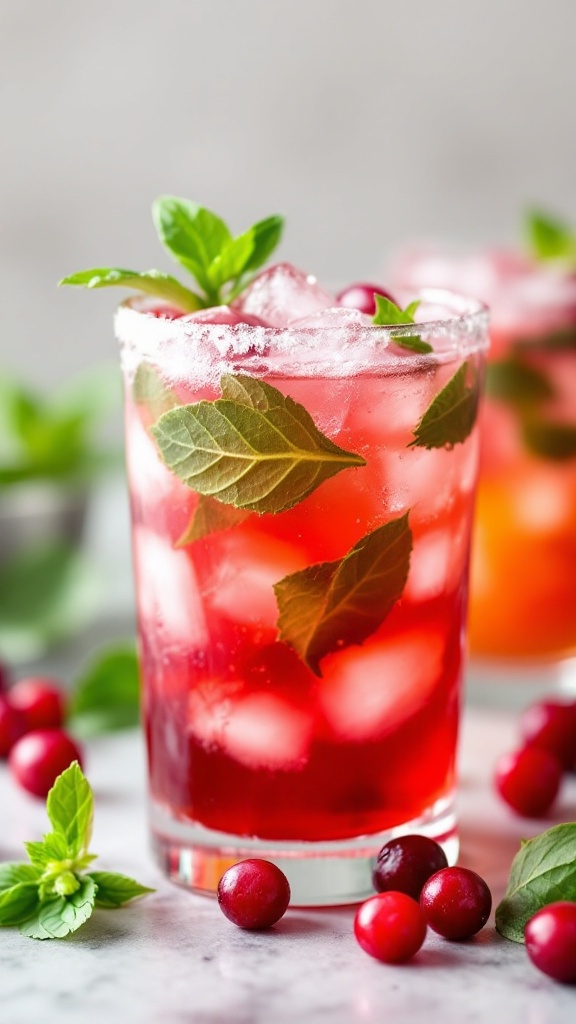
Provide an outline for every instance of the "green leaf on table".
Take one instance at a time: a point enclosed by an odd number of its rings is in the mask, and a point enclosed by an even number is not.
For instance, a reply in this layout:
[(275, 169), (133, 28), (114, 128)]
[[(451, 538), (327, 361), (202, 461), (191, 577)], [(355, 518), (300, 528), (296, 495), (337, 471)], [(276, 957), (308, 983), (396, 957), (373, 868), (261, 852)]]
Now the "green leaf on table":
[(191, 489), (237, 507), (259, 512), (280, 513), (303, 500), (324, 481), (344, 469), (365, 465), (365, 460), (360, 456), (343, 450), (320, 432), (304, 407), (270, 385), (247, 376), (226, 376), (222, 378), (222, 398), (179, 407), (164, 414), (151, 429), (165, 464)]
[(32, 660), (42, 655), (47, 647), (74, 634), (89, 622), (98, 605), (101, 595), (101, 582), (95, 567), (74, 545), (60, 542), (51, 542), (32, 545), (13, 555), (0, 566), (0, 650), (7, 661)]
[(126, 643), (107, 647), (102, 651), (95, 652), (84, 670), (74, 682), (69, 703), (69, 723), (77, 735), (85, 737), (138, 725), (140, 721), (140, 673), (135, 645)]
[(33, 883), (38, 881), (41, 873), (35, 865), (22, 862), (5, 862), (0, 864), (0, 892), (9, 889), (18, 884), (23, 883)]
[(525, 233), (528, 249), (535, 258), (542, 261), (565, 260), (576, 261), (576, 234), (571, 227), (556, 217), (542, 210), (535, 209), (527, 212), (525, 219)]
[(193, 312), (206, 305), (200, 297), (182, 285), (172, 276), (160, 271), (152, 270), (141, 272), (119, 268), (91, 268), (71, 274), (59, 281), (59, 285), (79, 286), (91, 289), (97, 289), (114, 286), (132, 289), (163, 299), (185, 312)]
[(576, 423), (564, 423), (537, 417), (531, 415), (522, 422), (521, 427), (523, 441), (527, 449), (533, 454), (546, 459), (557, 462), (568, 461), (576, 457)]
[(93, 796), (91, 788), (78, 763), (74, 762), (59, 775), (47, 796), (47, 813), (55, 834), (61, 836), (66, 844), (68, 857), (75, 858), (87, 851), (91, 839), (93, 819)]
[(479, 388), (478, 381), (468, 384), (467, 379), (470, 372), (468, 363), (464, 362), (432, 402), (420, 420), (414, 431), (414, 439), (408, 447), (419, 446), (427, 448), (451, 448), (457, 443), (462, 443), (470, 434), (476, 421), (479, 399)]
[(300, 657), (315, 674), (321, 675), (319, 665), (322, 658), (330, 652), (354, 644), (360, 644), (380, 626), (402, 594), (408, 574), (412, 547), (412, 535), (406, 514), (377, 528), (360, 540), (342, 560), (314, 565), (289, 575), (274, 585), (279, 611), (278, 626), (280, 638), (294, 648)]
[(136, 898), (152, 892), (155, 890), (141, 885), (130, 877), (117, 873), (98, 871), (90, 872), (90, 876), (97, 885), (96, 906), (110, 908), (119, 907)]
[[(383, 326), (404, 325), (415, 324), (414, 315), (420, 304), (419, 300), (413, 301), (403, 310), (387, 297), (375, 293), (374, 297), (376, 305), (376, 311), (373, 317), (373, 324)], [(419, 353), (428, 353), (433, 351), (433, 347), (428, 343), (423, 341), (419, 335), (398, 334), (393, 336), (394, 344)]]
[(176, 543), (176, 547), (185, 547), (211, 534), (232, 528), (247, 519), (251, 513), (247, 510), (235, 508), (231, 505), (226, 505), (208, 496), (199, 495), (199, 499), (185, 530)]
[(546, 375), (543, 371), (532, 366), (516, 354), (495, 361), (488, 364), (486, 374), (486, 393), (489, 397), (515, 406), (542, 401), (554, 396), (554, 388)]
[(79, 887), (74, 893), (67, 896), (53, 896), (38, 903), (35, 912), (19, 924), (19, 928), (22, 933), (30, 938), (41, 939), (63, 938), (79, 929), (91, 917), (95, 904), (97, 887), (95, 882), (88, 876), (84, 876)]
[(524, 929), (527, 922), (539, 909), (553, 902), (562, 900), (576, 901), (576, 823), (563, 823), (555, 826), (527, 841), (523, 842), (513, 861), (507, 888), (504, 897), (496, 909), (495, 924), (497, 931), (506, 938), (519, 943), (524, 942)]
[(39, 901), (37, 881), (23, 881), (15, 884), (11, 887), (0, 890), (0, 926), (13, 926), (19, 924), (35, 912)]

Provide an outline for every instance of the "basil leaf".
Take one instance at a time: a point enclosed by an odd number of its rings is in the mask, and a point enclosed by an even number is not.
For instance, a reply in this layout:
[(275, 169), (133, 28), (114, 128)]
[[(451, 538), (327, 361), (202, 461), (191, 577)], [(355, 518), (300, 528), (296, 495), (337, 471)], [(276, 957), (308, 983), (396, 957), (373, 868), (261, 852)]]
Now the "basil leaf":
[(242, 235), (232, 239), (224, 245), (221, 252), (214, 258), (207, 269), (207, 273), (211, 289), (217, 294), (224, 284), (241, 276), (254, 248), (254, 240), (251, 228), (249, 231)]
[(223, 531), (233, 527), (244, 521), (251, 514), (247, 511), (230, 505), (225, 505), (215, 499), (200, 494), (197, 505), (184, 532), (177, 542), (176, 547), (184, 547), (197, 541), (210, 534)]
[(306, 409), (268, 384), (245, 376), (227, 376), (222, 378), (223, 398), (180, 407), (165, 413), (151, 429), (165, 464), (191, 488), (202, 494), (212, 496), (224, 503), (259, 512), (279, 513), (302, 501), (325, 480), (346, 468), (366, 464), (361, 456), (343, 450), (319, 431)]
[(486, 374), (486, 394), (490, 397), (512, 405), (519, 405), (543, 401), (554, 396), (554, 390), (547, 376), (540, 370), (523, 361), (519, 355), (512, 355), (488, 364)]
[(172, 196), (160, 196), (155, 201), (152, 209), (153, 219), (161, 241), (172, 257), (193, 275), (201, 286), (210, 295), (214, 292), (208, 273), (209, 266), (232, 238), (224, 221), (211, 211), (192, 201)]
[(97, 886), (96, 906), (110, 908), (119, 907), (135, 898), (155, 891), (156, 890), (141, 885), (131, 878), (122, 874), (98, 871), (91, 872), (90, 876)]
[(359, 541), (342, 560), (314, 565), (286, 577), (273, 586), (279, 609), (278, 627), (280, 638), (294, 648), (311, 671), (320, 676), (319, 662), (327, 653), (351, 644), (360, 644), (379, 627), (403, 592), (408, 574), (412, 544), (412, 537), (407, 514), (377, 528)]
[(250, 229), (253, 239), (253, 247), (251, 256), (243, 268), (244, 273), (257, 270), (263, 265), (276, 248), (281, 240), (285, 219), (277, 215), (273, 215), (254, 224)]
[(41, 872), (33, 864), (29, 864), (25, 862), (6, 862), (0, 864), (0, 892), (11, 888), (20, 883), (32, 883), (37, 881), (40, 877)]
[(203, 308), (204, 302), (200, 297), (182, 285), (172, 276), (156, 270), (141, 272), (117, 268), (94, 268), (75, 273), (59, 281), (59, 285), (81, 286), (92, 289), (114, 286), (126, 287), (152, 295), (172, 303), (184, 312), (190, 312)]
[(106, 648), (103, 652), (95, 654), (84, 671), (74, 684), (69, 704), (70, 723), (76, 734), (84, 737), (139, 725), (140, 718), (140, 676), (137, 654), (134, 646), (126, 644)]
[(36, 909), (38, 902), (38, 886), (36, 881), (20, 882), (0, 892), (0, 926), (12, 926), (26, 920)]
[(502, 936), (516, 942), (524, 942), (524, 929), (527, 922), (540, 908), (559, 900), (576, 901), (576, 823), (563, 823), (551, 828), (523, 844), (513, 860), (507, 888), (503, 899), (495, 910), (495, 927)]
[(527, 213), (525, 220), (525, 231), (528, 248), (534, 257), (542, 261), (562, 259), (576, 259), (576, 236), (569, 226), (558, 219), (540, 210), (532, 210)]
[(87, 850), (91, 838), (93, 818), (93, 794), (89, 784), (77, 762), (73, 762), (69, 767), (58, 776), (47, 797), (47, 813), (55, 833), (63, 838), (66, 844), (68, 857), (74, 858)]
[(422, 417), (414, 431), (414, 439), (407, 447), (420, 446), (428, 449), (445, 447), (451, 448), (457, 443), (462, 443), (470, 434), (476, 421), (479, 399), (479, 389), (477, 381), (472, 385), (468, 385), (466, 381), (469, 371), (469, 364), (465, 361), (434, 399)]
[(57, 896), (51, 897), (37, 905), (35, 912), (19, 924), (21, 933), (31, 938), (44, 939), (62, 938), (74, 932), (84, 924), (90, 917), (94, 908), (97, 888), (95, 883), (89, 876), (85, 876), (82, 880), (80, 887), (72, 894), (68, 896)]
[[(394, 302), (384, 296), (375, 293), (374, 297), (376, 305), (376, 311), (373, 318), (373, 324), (384, 326), (413, 324), (415, 313), (420, 304), (420, 300), (415, 300), (407, 306), (405, 310), (401, 310)], [(418, 353), (428, 353), (433, 351), (433, 347), (427, 342), (423, 341), (419, 335), (392, 335), (394, 344)]]
[(525, 446), (535, 455), (557, 462), (564, 462), (576, 457), (576, 423), (563, 423), (531, 416), (522, 423), (522, 436)]
[(423, 341), (419, 335), (393, 335), (394, 344), (412, 351), (423, 354), (429, 353), (433, 351), (433, 346), (427, 342)]

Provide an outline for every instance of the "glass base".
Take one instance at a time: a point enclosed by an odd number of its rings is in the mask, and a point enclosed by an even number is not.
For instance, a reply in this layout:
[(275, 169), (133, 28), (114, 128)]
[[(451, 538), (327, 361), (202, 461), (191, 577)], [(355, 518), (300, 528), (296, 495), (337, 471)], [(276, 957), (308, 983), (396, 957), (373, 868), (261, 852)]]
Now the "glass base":
[(372, 873), (379, 850), (390, 838), (409, 833), (418, 833), (435, 839), (442, 846), (451, 865), (457, 862), (459, 846), (454, 800), (453, 796), (437, 803), (428, 815), (377, 834), (330, 842), (275, 841), (229, 835), (171, 818), (165, 809), (151, 801), (150, 810), (153, 853), (161, 869), (173, 881), (196, 892), (215, 895), (221, 875), (232, 865), (243, 859), (256, 857), (274, 862), (287, 876), (291, 890), (291, 906), (312, 907), (345, 905), (358, 903), (373, 895)]
[(521, 710), (534, 700), (543, 699), (576, 699), (576, 658), (568, 658), (561, 661), (526, 662), (470, 657), (467, 665), (464, 682), (466, 701), (476, 706), (499, 707), (511, 710)]

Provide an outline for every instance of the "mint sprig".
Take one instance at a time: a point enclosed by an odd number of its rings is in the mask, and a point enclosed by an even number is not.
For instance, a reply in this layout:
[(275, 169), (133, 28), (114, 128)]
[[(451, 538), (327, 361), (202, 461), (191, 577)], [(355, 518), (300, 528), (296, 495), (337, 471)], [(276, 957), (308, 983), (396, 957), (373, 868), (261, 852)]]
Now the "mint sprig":
[(341, 449), (320, 431), (305, 408), (267, 383), (244, 375), (224, 375), (221, 382), (222, 398), (178, 407), (163, 414), (151, 430), (165, 464), (192, 490), (236, 507), (261, 513), (280, 513), (302, 501), (325, 480), (345, 469), (366, 465), (362, 456)]
[(527, 922), (540, 908), (559, 900), (576, 901), (576, 823), (564, 823), (555, 826), (527, 841), (523, 841), (520, 849), (513, 860), (507, 888), (504, 897), (496, 909), (495, 918), (496, 930), (504, 937), (519, 943), (524, 942), (524, 929)]
[(357, 542), (342, 560), (313, 565), (290, 575), (273, 585), (279, 609), (278, 629), (280, 638), (293, 647), (311, 671), (320, 676), (320, 661), (329, 652), (354, 644), (360, 644), (380, 626), (402, 594), (408, 574), (412, 547), (412, 534), (406, 514), (377, 528)]
[(225, 222), (210, 210), (190, 200), (172, 196), (160, 196), (153, 202), (152, 215), (160, 240), (173, 259), (193, 276), (200, 289), (193, 291), (168, 274), (155, 270), (141, 272), (119, 268), (95, 268), (77, 272), (62, 279), (59, 284), (94, 288), (120, 286), (153, 295), (170, 303), (185, 312), (192, 312), (202, 308), (231, 303), (247, 285), (251, 276), (262, 266), (280, 242), (284, 221), (280, 216), (271, 216), (254, 224), (242, 234), (234, 237)]
[(135, 898), (154, 891), (123, 875), (107, 872), (85, 872), (96, 857), (87, 850), (91, 839), (93, 815), (93, 792), (77, 761), (73, 762), (56, 780), (47, 797), (47, 812), (53, 831), (45, 835), (42, 841), (25, 843), (30, 862), (0, 863), (0, 926), (17, 926), (24, 935), (38, 939), (61, 938), (75, 931), (89, 919), (95, 906), (118, 907)]
[[(375, 293), (374, 297), (376, 309), (373, 319), (374, 324), (380, 326), (407, 325), (415, 323), (414, 315), (420, 304), (419, 300), (413, 301), (403, 310), (385, 296)], [(421, 339), (420, 335), (393, 335), (394, 344), (416, 352), (425, 354), (433, 351), (433, 347)]]
[(576, 232), (568, 225), (555, 216), (551, 215), (540, 209), (531, 209), (525, 215), (524, 231), (527, 247), (532, 256), (539, 261), (546, 262), (562, 261), (572, 264), (576, 264)]
[(479, 399), (479, 384), (477, 378), (468, 383), (471, 372), (468, 362), (464, 362), (437, 395), (421, 418), (414, 431), (414, 439), (408, 447), (417, 446), (428, 448), (451, 448), (457, 443), (463, 443), (470, 434), (476, 421)]

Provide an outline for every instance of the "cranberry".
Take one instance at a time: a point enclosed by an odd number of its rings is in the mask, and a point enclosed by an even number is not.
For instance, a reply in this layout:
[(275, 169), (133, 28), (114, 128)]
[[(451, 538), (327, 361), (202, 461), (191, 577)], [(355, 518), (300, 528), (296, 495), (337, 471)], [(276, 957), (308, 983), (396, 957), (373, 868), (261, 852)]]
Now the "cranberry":
[(576, 702), (566, 703), (554, 701), (535, 702), (526, 708), (520, 718), (520, 728), (523, 741), (526, 745), (536, 746), (547, 750), (556, 756), (566, 771), (576, 769)]
[(556, 756), (548, 751), (535, 746), (528, 746), (519, 750), (504, 754), (497, 762), (495, 772), (495, 785), (503, 799), (519, 814), (526, 817), (538, 817), (546, 813), (554, 801), (558, 792), (563, 773), (561, 764)]
[(30, 731), (15, 743), (9, 755), (9, 764), (12, 775), (25, 790), (39, 797), (46, 796), (60, 773), (66, 769), (75, 759), (82, 767), (82, 757), (79, 748), (67, 733), (59, 729)]
[(246, 929), (263, 929), (271, 927), (284, 915), (290, 900), (290, 886), (284, 873), (274, 864), (266, 860), (253, 858), (244, 860), (232, 866), (224, 873), (219, 882), (217, 892), (218, 902), (222, 911), (227, 918), (239, 927)]
[(485, 881), (475, 872), (466, 868), (456, 866), (441, 869), (429, 878), (423, 887), (420, 899), (420, 904), (430, 927), (439, 934), (448, 939), (461, 940), (469, 938), (481, 929), (486, 923), (490, 914), (492, 903), (491, 892)]
[(378, 855), (376, 865), (373, 872), (373, 882), (375, 889), (379, 892), (391, 890), (402, 892), (418, 900), (425, 881), (433, 874), (442, 868), (448, 866), (447, 858), (441, 846), (432, 839), (422, 835), (414, 834), (399, 837), (391, 840), (383, 846)]
[(61, 687), (52, 679), (41, 677), (32, 677), (18, 680), (9, 691), (9, 697), (11, 704), (23, 714), (27, 722), (28, 730), (48, 729), (61, 727), (64, 723), (66, 710), (66, 700)]
[(367, 899), (356, 912), (354, 923), (354, 933), (359, 944), (366, 953), (386, 963), (400, 963), (409, 959), (417, 953), (425, 939), (427, 928), (425, 917), (418, 903), (403, 892), (388, 891)]
[(525, 939), (527, 952), (533, 964), (544, 973), (561, 982), (576, 982), (576, 902), (560, 901), (545, 906), (531, 917), (525, 927)]
[(15, 743), (27, 730), (26, 720), (20, 711), (13, 707), (5, 695), (0, 695), (0, 758), (6, 758)]
[(182, 311), (174, 307), (159, 305), (148, 310), (147, 312), (156, 318), (167, 319), (171, 320), (180, 318), (184, 315)]
[(339, 292), (336, 298), (338, 303), (342, 306), (356, 309), (363, 313), (373, 316), (376, 310), (375, 293), (383, 296), (391, 301), (394, 301), (391, 295), (384, 289), (378, 285), (361, 283), (351, 285)]

